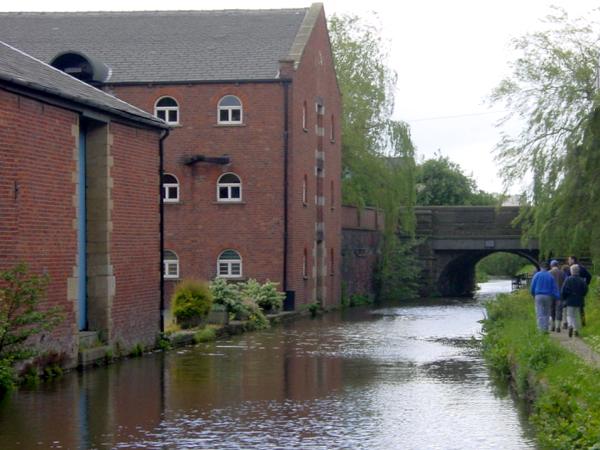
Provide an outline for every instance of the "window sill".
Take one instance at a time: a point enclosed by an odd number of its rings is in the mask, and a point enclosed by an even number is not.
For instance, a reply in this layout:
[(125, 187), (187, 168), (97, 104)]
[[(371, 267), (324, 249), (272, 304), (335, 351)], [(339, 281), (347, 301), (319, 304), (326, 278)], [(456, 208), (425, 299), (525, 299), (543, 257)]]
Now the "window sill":
[(247, 203), (243, 201), (215, 201), (211, 203), (215, 205), (244, 205)]
[(307, 208), (308, 206), (308, 202), (302, 202), (303, 207)]
[(303, 132), (308, 133), (308, 128), (304, 127), (303, 128)]
[(306, 275), (304, 275), (303, 278), (304, 281), (306, 281), (310, 278)]
[(336, 142), (336, 140), (334, 139), (330, 139), (330, 143), (333, 144), (337, 143)]
[(216, 128), (222, 128), (240, 127), (244, 127), (248, 126), (244, 123), (218, 123), (213, 126)]
[(172, 200), (164, 200), (163, 198), (163, 204), (166, 205), (173, 205), (180, 204), (183, 203), (179, 200), (176, 201)]
[(247, 281), (247, 278), (242, 276), (241, 277), (229, 276), (217, 275), (216, 278), (220, 278), (229, 281), (238, 282), (242, 282)]
[(163, 277), (164, 281), (179, 281), (182, 279), (179, 277)]

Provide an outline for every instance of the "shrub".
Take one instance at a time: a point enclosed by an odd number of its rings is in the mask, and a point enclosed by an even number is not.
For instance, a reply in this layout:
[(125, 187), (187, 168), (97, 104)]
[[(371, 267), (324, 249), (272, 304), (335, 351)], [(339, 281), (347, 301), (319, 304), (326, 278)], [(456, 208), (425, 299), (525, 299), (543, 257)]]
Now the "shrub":
[(270, 312), (274, 312), (281, 309), (285, 295), (281, 292), (277, 290), (278, 283), (268, 281), (261, 285), (258, 281), (251, 279), (242, 285), (241, 290), (242, 296), (253, 300), (263, 311)]
[(48, 310), (40, 310), (39, 303), (45, 295), (45, 290), (49, 280), (48, 276), (39, 276), (28, 274), (28, 267), (24, 264), (19, 264), (14, 268), (0, 273), (0, 359), (16, 361), (26, 359), (38, 353), (27, 341), (31, 337), (54, 328), (61, 320), (60, 310), (56, 308)]
[(215, 303), (225, 306), (228, 313), (234, 318), (239, 319), (243, 317), (246, 317), (250, 314), (246, 310), (242, 302), (240, 290), (237, 284), (233, 283), (228, 283), (224, 278), (217, 278), (210, 283), (210, 289)]
[(214, 328), (208, 327), (204, 327), (204, 328), (198, 331), (194, 334), (194, 342), (197, 343), (214, 341), (216, 338), (216, 333)]
[(171, 301), (173, 311), (173, 315), (182, 328), (187, 328), (198, 325), (208, 314), (212, 305), (213, 300), (213, 296), (208, 284), (201, 281), (189, 279), (178, 283), (172, 296)]
[(40, 276), (30, 274), (27, 265), (22, 263), (13, 268), (0, 273), (0, 391), (6, 391), (15, 386), (15, 374), (12, 368), (12, 364), (35, 356), (38, 352), (30, 339), (44, 332), (48, 332), (57, 326), (62, 319), (59, 308), (55, 308), (43, 310), (39, 306), (40, 301), (44, 298), (49, 279), (48, 275)]
[(0, 397), (7, 392), (12, 390), (16, 387), (17, 383), (17, 378), (10, 359), (0, 359)]

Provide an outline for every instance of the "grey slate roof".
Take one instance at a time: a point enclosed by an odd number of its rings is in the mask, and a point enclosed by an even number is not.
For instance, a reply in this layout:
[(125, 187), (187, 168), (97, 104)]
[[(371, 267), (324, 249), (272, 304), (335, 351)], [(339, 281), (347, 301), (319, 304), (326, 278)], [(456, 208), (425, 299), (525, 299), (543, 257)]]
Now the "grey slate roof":
[(44, 61), (48, 62), (61, 51), (78, 51), (109, 66), (111, 73), (108, 83), (248, 80), (277, 79), (280, 58), (287, 58), (309, 8), (303, 9), (260, 10), (198, 11), (116, 12), (52, 13), (0, 13), (0, 39)]
[(156, 127), (167, 128), (167, 124), (148, 113), (112, 96), (38, 60), (27, 54), (0, 41), (0, 82), (4, 82), (41, 93), (66, 100), (97, 109)]

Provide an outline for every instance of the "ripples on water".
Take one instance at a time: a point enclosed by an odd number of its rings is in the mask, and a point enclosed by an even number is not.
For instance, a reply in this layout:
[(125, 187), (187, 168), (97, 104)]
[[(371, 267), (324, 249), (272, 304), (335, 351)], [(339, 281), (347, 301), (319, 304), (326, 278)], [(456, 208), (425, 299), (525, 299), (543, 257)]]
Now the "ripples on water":
[[(277, 449), (510, 449), (533, 448), (532, 440), (525, 434), (515, 405), (510, 397), (499, 396), (484, 365), (475, 341), (479, 336), (483, 310), (480, 302), (445, 299), (417, 304), (331, 314), (316, 320), (300, 320), (265, 332), (248, 334), (231, 340), (134, 360), (88, 373), (83, 377), (70, 377), (52, 388), (19, 393), (0, 409), (0, 448), (11, 448), (5, 444), (27, 441), (27, 436), (11, 429), (9, 414), (27, 415), (34, 404), (43, 411), (47, 402), (56, 402), (70, 413), (65, 433), (54, 439), (51, 425), (45, 427), (47, 433), (31, 439), (66, 447)], [(485, 297), (507, 288), (505, 284), (486, 283), (478, 296)], [(32, 428), (45, 429), (39, 418)]]

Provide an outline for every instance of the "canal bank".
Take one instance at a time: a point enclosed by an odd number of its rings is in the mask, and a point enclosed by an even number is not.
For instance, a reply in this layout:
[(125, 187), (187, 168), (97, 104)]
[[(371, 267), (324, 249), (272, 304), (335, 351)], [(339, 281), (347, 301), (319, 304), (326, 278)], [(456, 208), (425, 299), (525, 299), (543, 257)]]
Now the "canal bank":
[(492, 282), (479, 291), (480, 299), (431, 299), (410, 304), (392, 303), (377, 308), (355, 308), (287, 322), (267, 330), (230, 337), (226, 339), (125, 360), (120, 363), (81, 373), (72, 373), (34, 389), (17, 391), (0, 403), (0, 448), (200, 448), (415, 449), (432, 448), (455, 449), (536, 448), (523, 413), (503, 388), (491, 379), (477, 343), (483, 311), (482, 301), (498, 291)]
[[(510, 295), (501, 295), (487, 306), (487, 317), (484, 323), (483, 351), (486, 359), (497, 376), (509, 381), (518, 396), (530, 403), (530, 419), (535, 428), (537, 440), (542, 448), (598, 448), (600, 444), (600, 386), (597, 381), (600, 376), (600, 370), (594, 365), (565, 348), (574, 345), (575, 338), (566, 346), (554, 336), (540, 333), (536, 326), (533, 302), (529, 293), (523, 290)], [(596, 316), (598, 305), (588, 301), (589, 319)]]

